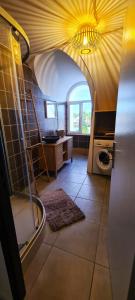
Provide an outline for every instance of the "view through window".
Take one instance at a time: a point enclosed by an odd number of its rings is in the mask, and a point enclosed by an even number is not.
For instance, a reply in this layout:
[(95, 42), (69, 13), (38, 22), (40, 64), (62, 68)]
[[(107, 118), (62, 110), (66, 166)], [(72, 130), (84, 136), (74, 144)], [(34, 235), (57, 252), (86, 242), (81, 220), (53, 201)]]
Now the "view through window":
[(79, 84), (74, 86), (69, 93), (68, 102), (68, 132), (71, 133), (86, 134), (90, 134), (91, 116), (92, 106), (91, 97), (88, 85), (85, 83), (81, 83)]

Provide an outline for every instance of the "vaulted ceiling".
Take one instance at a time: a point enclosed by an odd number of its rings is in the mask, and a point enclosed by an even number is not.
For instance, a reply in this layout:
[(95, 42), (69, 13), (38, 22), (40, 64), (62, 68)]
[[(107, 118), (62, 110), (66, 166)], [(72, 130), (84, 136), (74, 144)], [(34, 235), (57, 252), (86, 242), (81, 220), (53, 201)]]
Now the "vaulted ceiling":
[[(96, 90), (97, 95), (96, 106), (96, 110), (113, 110), (116, 106), (117, 92), (119, 79), (121, 58), (122, 56), (122, 39), (124, 19), (125, 19), (128, 0), (45, 0), (6, 0), (4, 1), (0, 1), (1, 6), (9, 12), (22, 26), (28, 35), (30, 40), (31, 48), (31, 54), (35, 55), (38, 53), (42, 53), (56, 49), (60, 49), (72, 57), (72, 58), (79, 66), (85, 75), (88, 81), (92, 91)], [(80, 55), (73, 47), (70, 41), (78, 29), (80, 25), (88, 22), (96, 25), (102, 36), (100, 43), (97, 50), (91, 54), (85, 55)]]

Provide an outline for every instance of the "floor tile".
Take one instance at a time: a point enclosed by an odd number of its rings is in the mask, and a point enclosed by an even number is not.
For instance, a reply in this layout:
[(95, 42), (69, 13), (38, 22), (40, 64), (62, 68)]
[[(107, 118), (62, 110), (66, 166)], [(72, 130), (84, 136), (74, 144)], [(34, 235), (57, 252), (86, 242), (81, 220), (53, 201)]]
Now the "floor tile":
[(110, 281), (110, 276), (109, 269), (102, 267), (98, 265), (95, 265), (94, 275), (91, 294), (90, 300), (112, 300), (111, 286)]
[(106, 179), (107, 181), (106, 176), (98, 175), (88, 175), (88, 173), (84, 182), (84, 184), (88, 185), (89, 184), (93, 186), (94, 185), (102, 186), (104, 185), (105, 187), (106, 183)]
[(44, 238), (43, 242), (48, 243), (46, 244), (53, 245), (54, 244), (59, 234), (59, 231), (55, 232), (53, 232), (50, 228), (49, 224), (47, 222), (45, 226)]
[(52, 182), (45, 187), (40, 194), (41, 196), (44, 192), (51, 191), (61, 188), (69, 195), (75, 197), (76, 197), (80, 189), (81, 185), (82, 184), (71, 182), (70, 183), (63, 180), (61, 181), (56, 181), (56, 180)]
[(64, 182), (64, 181), (60, 183), (59, 183), (58, 187), (61, 188), (69, 195), (76, 197), (81, 187), (81, 184), (77, 183), (70, 182), (70, 185), (68, 182)]
[(33, 284), (34, 286), (35, 281), (39, 274), (43, 266), (43, 265), (46, 261), (51, 250), (51, 247), (42, 243), (36, 254), (33, 259), (29, 266), (28, 266), (27, 270), (24, 275), (25, 285), (27, 293), (27, 297), (32, 287)]
[(55, 246), (66, 251), (74, 254), (80, 257), (85, 258), (91, 261), (94, 261), (96, 256), (97, 241), (98, 239), (99, 226), (96, 224), (92, 222), (88, 222), (85, 220), (81, 220), (83, 221), (78, 222), (67, 227), (60, 231), (60, 233), (55, 242)]
[(75, 202), (78, 206), (84, 213), (86, 217), (86, 221), (93, 222), (97, 224), (101, 223), (100, 222), (101, 215), (102, 209), (102, 202), (100, 201), (89, 201), (85, 199), (81, 198), (76, 197)]
[(104, 204), (102, 208), (101, 217), (101, 222), (100, 222), (102, 226), (108, 226), (108, 217), (109, 205), (108, 204)]
[(93, 264), (87, 261), (65, 252), (55, 248), (51, 252), (45, 265), (40, 273), (35, 286), (33, 288), (29, 300), (46, 300), (44, 299), (51, 300), (73, 300), (77, 299), (82, 300), (89, 300), (90, 287), (91, 279), (92, 281)]
[(86, 176), (87, 174), (87, 168), (81, 165), (79, 166), (77, 166), (73, 167), (73, 171), (76, 173), (80, 174), (81, 172), (81, 174)]
[(102, 226), (100, 228), (99, 235), (97, 251), (96, 256), (96, 263), (97, 263), (103, 266), (108, 267), (109, 267), (108, 254), (108, 233), (107, 228), (106, 228)]
[(86, 177), (86, 174), (78, 174), (77, 172), (73, 172), (73, 170), (71, 174), (69, 173), (67, 173), (63, 179), (64, 182), (67, 183), (73, 182), (76, 183), (81, 183), (79, 184), (83, 183)]
[(54, 183), (52, 182), (55, 182), (55, 178), (51, 177), (50, 178), (50, 182), (46, 182), (48, 181), (43, 177), (45, 176), (41, 176), (39, 179), (38, 177), (37, 184), (38, 193), (41, 194), (47, 187), (48, 186)]
[(59, 189), (59, 182), (55, 180), (54, 180), (50, 182), (46, 185), (44, 187), (40, 193), (41, 196), (44, 192), (56, 190), (58, 187)]
[(10, 198), (12, 211), (14, 217), (24, 208), (25, 204), (29, 203), (29, 198), (20, 197), (18, 196), (13, 196)]
[(109, 203), (110, 195), (110, 182), (108, 181), (106, 185), (105, 197), (104, 201), (105, 203)]
[(82, 186), (77, 196), (81, 198), (84, 198), (90, 200), (96, 200), (103, 201), (105, 192), (105, 190), (104, 186), (96, 186), (82, 185)]

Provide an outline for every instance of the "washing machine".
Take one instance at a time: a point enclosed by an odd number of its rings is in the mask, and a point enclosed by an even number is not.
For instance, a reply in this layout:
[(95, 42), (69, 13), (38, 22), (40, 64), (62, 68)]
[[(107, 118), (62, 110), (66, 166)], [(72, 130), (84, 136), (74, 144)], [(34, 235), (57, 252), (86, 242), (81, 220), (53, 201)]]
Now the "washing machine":
[(103, 140), (95, 139), (94, 142), (93, 163), (93, 172), (94, 174), (111, 175), (112, 166), (113, 152), (113, 140)]

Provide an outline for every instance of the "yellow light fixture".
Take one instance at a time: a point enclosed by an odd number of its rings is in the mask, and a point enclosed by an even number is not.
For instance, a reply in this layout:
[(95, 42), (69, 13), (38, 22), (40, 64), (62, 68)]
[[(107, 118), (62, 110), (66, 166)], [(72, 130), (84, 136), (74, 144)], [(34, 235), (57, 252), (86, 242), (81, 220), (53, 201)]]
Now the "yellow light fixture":
[(72, 39), (72, 44), (75, 49), (79, 50), (80, 54), (89, 54), (96, 50), (98, 46), (101, 39), (101, 34), (93, 25), (89, 24), (84, 24), (86, 25), (82, 25), (78, 31), (74, 36)]

